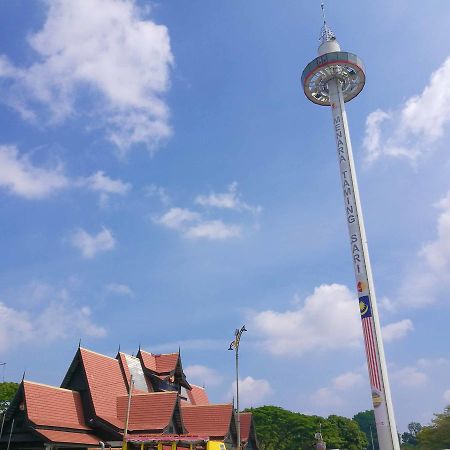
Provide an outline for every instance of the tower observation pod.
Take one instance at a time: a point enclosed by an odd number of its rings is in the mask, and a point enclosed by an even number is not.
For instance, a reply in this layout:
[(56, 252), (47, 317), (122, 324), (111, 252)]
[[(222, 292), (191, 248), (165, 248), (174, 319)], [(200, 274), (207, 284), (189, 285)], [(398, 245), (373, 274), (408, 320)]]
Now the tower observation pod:
[(366, 353), (369, 376), (379, 444), (381, 450), (400, 450), (392, 403), (381, 333), (373, 280), (358, 188), (345, 106), (345, 102), (350, 101), (360, 93), (365, 83), (365, 75), (363, 63), (356, 55), (342, 51), (333, 33), (327, 24), (324, 15), (324, 24), (321, 31), (320, 44), (318, 51), (318, 57), (309, 63), (304, 70), (301, 79), (305, 95), (315, 104), (331, 107), (333, 126), (337, 148), (337, 154), (341, 179), (355, 278)]

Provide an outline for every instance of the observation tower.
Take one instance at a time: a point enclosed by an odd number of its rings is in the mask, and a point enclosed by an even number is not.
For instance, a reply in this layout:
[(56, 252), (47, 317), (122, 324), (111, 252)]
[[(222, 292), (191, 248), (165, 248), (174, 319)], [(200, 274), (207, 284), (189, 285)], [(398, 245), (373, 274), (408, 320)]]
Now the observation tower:
[(342, 51), (336, 37), (327, 24), (322, 1), (323, 26), (321, 32), (317, 58), (310, 62), (303, 71), (301, 79), (305, 95), (315, 104), (331, 107), (333, 126), (337, 148), (337, 154), (345, 207), (359, 306), (362, 324), (370, 383), (380, 450), (400, 450), (388, 378), (372, 274), (357, 182), (346, 112), (345, 103), (351, 100), (361, 92), (365, 83), (364, 63), (354, 54)]

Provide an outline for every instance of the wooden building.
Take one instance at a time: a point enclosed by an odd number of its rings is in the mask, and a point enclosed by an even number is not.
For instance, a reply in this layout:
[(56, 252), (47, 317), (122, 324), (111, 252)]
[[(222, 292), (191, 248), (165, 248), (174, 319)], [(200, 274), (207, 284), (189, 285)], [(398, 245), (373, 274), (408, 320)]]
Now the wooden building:
[[(210, 404), (204, 388), (190, 384), (187, 380), (183, 370), (180, 353), (154, 354), (139, 349), (136, 357), (120, 352), (113, 358), (79, 347), (60, 387), (55, 387), (23, 380), (7, 411), (0, 418), (0, 450), (23, 450), (45, 448), (50, 450), (84, 448), (122, 448), (127, 413), (131, 377), (133, 381), (126, 440), (129, 448), (142, 450), (161, 449), (170, 444), (172, 449), (180, 448), (201, 449), (211, 440), (224, 442), (227, 449), (237, 448), (237, 435), (235, 411), (231, 404)], [(242, 448), (249, 450), (258, 450), (254, 425), (250, 413), (241, 414), (241, 430)]]

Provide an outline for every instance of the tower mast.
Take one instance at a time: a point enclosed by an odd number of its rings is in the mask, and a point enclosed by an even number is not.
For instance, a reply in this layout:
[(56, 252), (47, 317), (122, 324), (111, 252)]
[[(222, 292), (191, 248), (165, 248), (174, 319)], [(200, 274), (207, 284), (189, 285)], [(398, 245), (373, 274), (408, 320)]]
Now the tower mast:
[(380, 450), (400, 450), (389, 384), (374, 286), (364, 225), (349, 130), (345, 108), (345, 103), (351, 100), (361, 92), (365, 83), (364, 63), (355, 55), (347, 52), (342, 52), (334, 34), (327, 24), (322, 0), (321, 4), (323, 20), (318, 51), (318, 57), (308, 64), (302, 74), (302, 83), (305, 95), (314, 103), (325, 106), (331, 106), (333, 125), (337, 148), (337, 153), (348, 229), (362, 325), (376, 426)]

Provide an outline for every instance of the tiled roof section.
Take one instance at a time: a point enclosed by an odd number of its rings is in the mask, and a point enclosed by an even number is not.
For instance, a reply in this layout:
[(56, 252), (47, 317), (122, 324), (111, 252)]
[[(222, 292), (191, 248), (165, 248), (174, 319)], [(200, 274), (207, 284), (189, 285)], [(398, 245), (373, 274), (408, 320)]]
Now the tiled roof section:
[(175, 371), (179, 358), (179, 353), (163, 354), (154, 354), (150, 353), (140, 350), (139, 354), (145, 368), (157, 374), (169, 373)]
[(186, 392), (190, 402), (190, 404), (195, 405), (206, 405), (210, 404), (205, 388), (204, 388), (191, 384), (191, 390), (187, 390)]
[(82, 361), (85, 371), (91, 397), (96, 415), (120, 428), (120, 424), (117, 420), (116, 409), (116, 400), (118, 396), (125, 396), (128, 394), (126, 384), (118, 360), (81, 348), (80, 351)]
[(23, 382), (27, 414), (30, 421), (37, 425), (69, 428), (81, 430), (87, 430), (89, 429), (85, 424), (80, 394), (74, 391), (26, 381)]
[(37, 429), (36, 432), (43, 436), (46, 441), (54, 443), (69, 444), (79, 444), (95, 446), (99, 446), (99, 438), (91, 434), (83, 433), (68, 432), (64, 431), (49, 430)]
[(131, 374), (126, 360), (125, 354), (121, 352), (119, 352), (116, 358), (118, 360), (124, 376), (126, 380), (127, 384), (127, 388), (129, 387)]
[(203, 406), (185, 405), (183, 403), (182, 408), (183, 422), (188, 431), (189, 434), (193, 434), (206, 435), (212, 437), (223, 437), (227, 435), (230, 429), (232, 417), (232, 404), (201, 405)]
[[(151, 393), (132, 395), (131, 402), (129, 422), (129, 430), (164, 430), (170, 423), (177, 404), (178, 394), (175, 392), (162, 392), (160, 393)], [(125, 422), (128, 400), (128, 396), (117, 397), (117, 416), (119, 420)]]
[(240, 436), (242, 441), (246, 441), (249, 439), (251, 426), (252, 422), (252, 413), (240, 413), (239, 415), (240, 429)]

